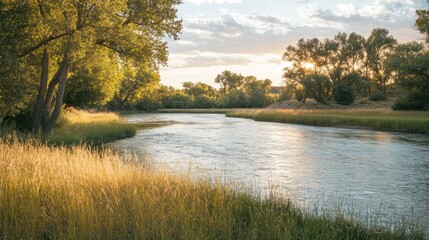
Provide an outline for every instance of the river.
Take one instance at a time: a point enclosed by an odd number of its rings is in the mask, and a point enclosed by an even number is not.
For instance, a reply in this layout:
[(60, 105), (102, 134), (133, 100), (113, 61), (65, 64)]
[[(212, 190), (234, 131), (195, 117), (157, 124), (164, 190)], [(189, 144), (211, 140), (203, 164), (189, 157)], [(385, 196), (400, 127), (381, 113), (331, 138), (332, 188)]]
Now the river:
[(404, 215), (411, 220), (429, 222), (429, 135), (397, 133), (350, 129), (305, 126), (288, 124), (259, 122), (247, 119), (227, 118), (222, 114), (129, 114), (126, 118), (131, 122), (169, 122), (166, 126), (139, 131), (135, 137), (119, 140), (106, 145), (119, 150), (126, 149), (135, 152), (142, 157), (149, 156), (159, 164), (165, 164), (178, 171), (187, 171), (189, 164), (201, 167), (209, 173), (253, 185), (254, 189), (264, 194), (274, 187), (280, 192), (285, 194), (306, 206), (330, 204), (334, 208), (339, 206), (341, 210), (350, 213), (349, 209), (360, 212), (371, 212), (369, 217), (388, 219)]

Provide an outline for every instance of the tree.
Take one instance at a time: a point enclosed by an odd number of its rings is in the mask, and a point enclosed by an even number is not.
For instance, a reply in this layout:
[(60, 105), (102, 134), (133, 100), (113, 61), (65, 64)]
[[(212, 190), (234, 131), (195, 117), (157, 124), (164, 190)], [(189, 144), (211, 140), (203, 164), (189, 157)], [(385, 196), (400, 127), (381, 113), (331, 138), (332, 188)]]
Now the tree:
[(143, 93), (154, 88), (158, 85), (160, 81), (160, 77), (158, 72), (151, 69), (147, 66), (143, 64), (138, 65), (137, 63), (129, 63), (124, 65), (124, 77), (120, 82), (120, 86), (118, 90), (115, 94), (114, 100), (117, 104), (117, 109), (124, 110), (126, 106), (131, 102), (135, 102), (142, 98)]
[(397, 43), (396, 39), (391, 35), (389, 35), (389, 31), (386, 29), (378, 28), (373, 30), (367, 40), (365, 45), (366, 49), (367, 59), (366, 66), (368, 69), (368, 78), (372, 80), (377, 86), (377, 90), (382, 92), (386, 96), (386, 85), (391, 78), (391, 73), (387, 66), (387, 62), (389, 58), (392, 51)]
[[(81, 61), (75, 63), (71, 69), (72, 74), (68, 80), (67, 87), (65, 91), (64, 102), (67, 106), (80, 107), (92, 107), (103, 106), (113, 98), (119, 86), (120, 82), (124, 78), (122, 69), (123, 69), (117, 59), (109, 56), (110, 53), (105, 49), (101, 49), (88, 56), (84, 57)], [(93, 61), (93, 59), (97, 59), (97, 61)]]
[(244, 81), (245, 81), (244, 87), (245, 91), (248, 96), (248, 102), (249, 100), (248, 106), (251, 107), (263, 107), (270, 103), (268, 95), (271, 89), (271, 87), (272, 81), (268, 79), (264, 80), (257, 80), (256, 77), (250, 76), (246, 77), (245, 77)]
[(397, 81), (403, 90), (403, 97), (398, 100), (394, 105), (394, 109), (399, 110), (429, 110), (429, 51), (422, 44), (415, 42), (402, 44), (397, 47), (388, 63), (389, 68), (396, 73)]
[(417, 18), (415, 23), (415, 27), (419, 30), (419, 32), (425, 35), (426, 35), (426, 42), (429, 43), (429, 9), (421, 9), (416, 11)]
[(34, 59), (21, 59), (17, 56), (22, 49), (22, 43), (28, 39), (29, 33), (25, 30), (32, 24), (28, 6), (21, 4), (14, 3), (11, 1), (1, 1), (0, 4), (0, 125), (4, 116), (14, 116), (24, 109), (27, 108), (33, 94), (35, 85), (31, 80), (35, 78), (37, 74), (37, 70), (31, 66), (25, 66), (30, 62)]
[(195, 83), (189, 82), (184, 82), (182, 85), (185, 93), (193, 98), (194, 104), (193, 102), (194, 107), (201, 108), (210, 108), (215, 106), (216, 105), (216, 101), (219, 96), (217, 95), (219, 95), (215, 88), (207, 84), (199, 82), (194, 84)]
[(215, 83), (217, 83), (221, 85), (221, 90), (224, 95), (228, 93), (230, 91), (234, 89), (238, 89), (243, 85), (244, 81), (244, 77), (240, 74), (234, 73), (230, 71), (226, 70), (216, 76), (215, 81)]
[(288, 46), (283, 59), (292, 63), (292, 66), (284, 69), (284, 76), (287, 88), (295, 92), (296, 98), (303, 102), (309, 97), (315, 98), (316, 101), (326, 104), (332, 97), (335, 86), (340, 85), (344, 76), (356, 72), (363, 59), (363, 48), (364, 38), (356, 33), (349, 34), (340, 33), (332, 39), (326, 39), (322, 41), (316, 38), (306, 40), (300, 39), (296, 46)]
[[(167, 45), (164, 38), (167, 35), (176, 39), (181, 29), (181, 21), (176, 19), (176, 5), (180, 4), (181, 0), (155, 0), (151, 1), (125, 0), (78, 0), (74, 1), (66, 0), (53, 1), (41, 0), (16, 1), (8, 0), (2, 2), (3, 8), (15, 12), (17, 17), (10, 19), (13, 27), (19, 26), (20, 18), (27, 18), (31, 24), (24, 26), (22, 31), (29, 34), (24, 40), (20, 41), (20, 48), (17, 55), (22, 59), (41, 58), (41, 67), (39, 88), (34, 111), (33, 128), (37, 135), (42, 129), (42, 137), (48, 137), (60, 113), (71, 65), (77, 62), (83, 57), (102, 48), (106, 48), (110, 51), (116, 53), (114, 57), (121, 59), (132, 59), (138, 62), (143, 62), (155, 70), (158, 64), (165, 64), (167, 60)], [(16, 29), (6, 29), (6, 31), (16, 32)], [(24, 12), (17, 11), (22, 8)]]

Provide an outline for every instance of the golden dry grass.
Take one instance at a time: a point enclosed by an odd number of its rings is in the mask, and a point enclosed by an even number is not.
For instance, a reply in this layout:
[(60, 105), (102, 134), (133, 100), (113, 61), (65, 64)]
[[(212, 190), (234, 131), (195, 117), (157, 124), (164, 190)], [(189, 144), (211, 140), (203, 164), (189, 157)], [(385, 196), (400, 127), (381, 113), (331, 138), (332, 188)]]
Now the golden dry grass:
[(242, 109), (226, 113), (227, 117), (237, 117), (248, 118), (260, 121), (276, 122), (298, 124), (317, 126), (344, 127), (362, 128), (378, 130), (395, 131), (418, 133), (429, 133), (429, 112), (403, 112), (393, 111), (389, 109), (346, 109), (340, 110), (336, 109), (328, 110), (305, 110), (271, 109)]
[(69, 145), (84, 143), (95, 145), (104, 142), (122, 138), (134, 136), (136, 132), (136, 127), (131, 124), (126, 122), (125, 120), (115, 113), (103, 112), (90, 112), (81, 110), (67, 109), (62, 114), (48, 141), (51, 144), (62, 145), (60, 144)]
[(425, 239), (420, 230), (405, 227), (394, 230), (375, 226), (363, 226), (358, 222), (341, 217), (315, 216), (306, 213), (293, 205), (289, 200), (272, 196), (264, 199), (238, 189), (232, 184), (225, 184), (205, 178), (196, 178), (186, 175), (170, 174), (161, 170), (153, 170), (143, 167), (141, 162), (128, 156), (123, 159), (111, 152), (95, 152), (83, 146), (54, 148), (29, 142), (0, 143), (0, 239), (316, 239)]

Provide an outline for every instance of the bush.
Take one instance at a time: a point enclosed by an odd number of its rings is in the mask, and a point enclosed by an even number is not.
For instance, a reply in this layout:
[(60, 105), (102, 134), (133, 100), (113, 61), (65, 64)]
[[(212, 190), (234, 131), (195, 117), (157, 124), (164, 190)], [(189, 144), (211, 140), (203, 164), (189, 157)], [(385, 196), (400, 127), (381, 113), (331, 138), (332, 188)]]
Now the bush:
[(340, 85), (336, 87), (333, 93), (333, 97), (336, 103), (343, 105), (349, 105), (353, 103), (355, 99), (355, 96), (353, 88), (349, 86), (345, 85)]
[(425, 91), (419, 91), (421, 92), (416, 92), (409, 95), (396, 101), (394, 105), (392, 106), (393, 110), (429, 110), (429, 92)]
[(164, 96), (162, 100), (163, 107), (168, 109), (169, 108), (192, 108), (193, 106), (193, 101), (192, 97), (189, 96), (182, 93), (177, 93), (173, 95)]
[(304, 90), (297, 90), (295, 93), (296, 100), (300, 102), (304, 101), (305, 99), (306, 94)]
[(212, 108), (216, 106), (216, 104), (215, 99), (208, 96), (203, 95), (201, 96), (196, 96), (195, 99), (195, 107), (198, 108)]
[(161, 108), (161, 104), (158, 100), (147, 97), (144, 97), (143, 99), (138, 102), (137, 101), (136, 108), (137, 110), (144, 111), (153, 111), (158, 109)]
[(383, 101), (387, 100), (387, 98), (386, 94), (381, 91), (377, 90), (379, 91), (372, 92), (369, 96), (369, 100), (374, 101)]
[(244, 108), (248, 107), (249, 103), (249, 96), (243, 91), (235, 89), (232, 89), (228, 94), (223, 97), (224, 107), (231, 108)]

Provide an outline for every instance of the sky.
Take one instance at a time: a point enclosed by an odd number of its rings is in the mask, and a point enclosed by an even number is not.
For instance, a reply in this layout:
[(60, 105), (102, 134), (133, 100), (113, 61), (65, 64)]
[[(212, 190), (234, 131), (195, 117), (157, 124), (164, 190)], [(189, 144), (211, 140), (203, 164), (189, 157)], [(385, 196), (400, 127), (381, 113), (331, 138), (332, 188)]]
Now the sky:
[(179, 41), (169, 40), (169, 57), (168, 66), (160, 68), (161, 84), (180, 88), (185, 81), (202, 82), (218, 87), (214, 82), (215, 76), (225, 70), (230, 70), (245, 76), (252, 75), (260, 79), (271, 79), (276, 87), (281, 85), (283, 68), (287, 66), (287, 62), (282, 61), (282, 56), (287, 46), (296, 44), (300, 38), (332, 38), (340, 32), (350, 33), (355, 32), (367, 37), (373, 28), (387, 28), (399, 42), (420, 41), (424, 38), (413, 26), (416, 17), (414, 10), (428, 8), (427, 0), (272, 0), (183, 0), (182, 4), (178, 6), (178, 17), (183, 20), (183, 29)]

